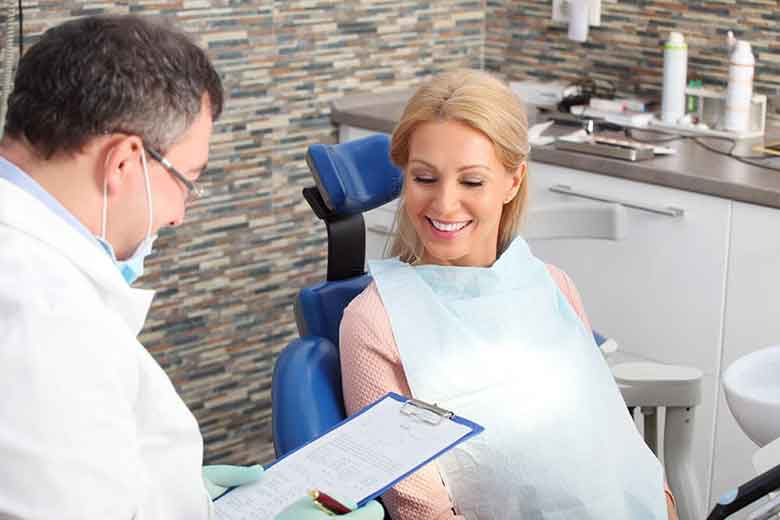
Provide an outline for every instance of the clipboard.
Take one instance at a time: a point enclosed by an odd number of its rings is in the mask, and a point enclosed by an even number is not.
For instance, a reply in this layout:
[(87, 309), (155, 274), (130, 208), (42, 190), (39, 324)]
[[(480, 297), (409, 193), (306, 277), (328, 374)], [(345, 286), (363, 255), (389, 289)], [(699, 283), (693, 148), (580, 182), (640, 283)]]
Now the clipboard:
[(381, 495), (397, 483), (455, 446), (484, 431), (483, 426), (434, 405), (391, 392), (335, 426), (319, 437), (279, 459), (269, 466), (259, 482), (232, 489), (214, 501), (216, 520), (242, 520), (246, 518), (273, 518), (289, 505), (305, 496), (311, 489), (318, 489), (356, 503), (360, 506)]

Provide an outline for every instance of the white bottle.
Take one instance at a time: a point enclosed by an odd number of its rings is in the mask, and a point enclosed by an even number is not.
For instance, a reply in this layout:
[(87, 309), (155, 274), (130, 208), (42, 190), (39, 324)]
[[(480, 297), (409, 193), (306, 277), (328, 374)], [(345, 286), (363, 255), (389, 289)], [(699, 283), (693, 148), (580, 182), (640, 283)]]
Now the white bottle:
[(681, 33), (677, 32), (671, 32), (667, 41), (664, 46), (663, 90), (662, 95), (662, 109), (661, 116), (663, 123), (676, 124), (685, 114), (685, 92), (687, 77), (687, 45)]
[(753, 81), (755, 60), (751, 50), (750, 42), (739, 40), (733, 45), (729, 58), (729, 71), (724, 122), (723, 126), (726, 130), (740, 132), (749, 130), (753, 87)]

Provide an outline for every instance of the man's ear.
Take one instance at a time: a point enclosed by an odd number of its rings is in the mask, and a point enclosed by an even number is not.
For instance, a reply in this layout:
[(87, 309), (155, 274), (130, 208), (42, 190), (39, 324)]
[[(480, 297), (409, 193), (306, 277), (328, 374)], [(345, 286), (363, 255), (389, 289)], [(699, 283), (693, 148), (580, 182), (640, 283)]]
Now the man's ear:
[(98, 181), (102, 185), (105, 181), (109, 197), (117, 192), (130, 176), (136, 174), (141, 165), (140, 156), (143, 144), (139, 137), (130, 135), (117, 135), (107, 141), (103, 149), (103, 168), (102, 175), (98, 175)]

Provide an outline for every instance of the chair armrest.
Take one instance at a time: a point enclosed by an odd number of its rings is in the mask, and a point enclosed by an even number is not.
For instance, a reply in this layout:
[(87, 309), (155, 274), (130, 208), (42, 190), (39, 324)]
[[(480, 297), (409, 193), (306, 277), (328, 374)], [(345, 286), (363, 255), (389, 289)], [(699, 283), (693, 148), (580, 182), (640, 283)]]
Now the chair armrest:
[(272, 410), (274, 446), (277, 456), (281, 456), (303, 445), (326, 432), (346, 417), (343, 401), (338, 350), (332, 342), (325, 338), (314, 336), (306, 336), (290, 343), (280, 354), (275, 362), (272, 385)]

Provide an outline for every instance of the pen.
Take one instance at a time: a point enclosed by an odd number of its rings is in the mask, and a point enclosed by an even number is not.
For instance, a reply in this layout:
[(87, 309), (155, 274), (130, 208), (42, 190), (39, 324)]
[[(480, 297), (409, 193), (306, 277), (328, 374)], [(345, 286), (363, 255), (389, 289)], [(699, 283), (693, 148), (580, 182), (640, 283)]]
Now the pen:
[(350, 513), (352, 510), (332, 497), (318, 490), (313, 490), (309, 492), (309, 494), (317, 505), (334, 514), (343, 514)]

